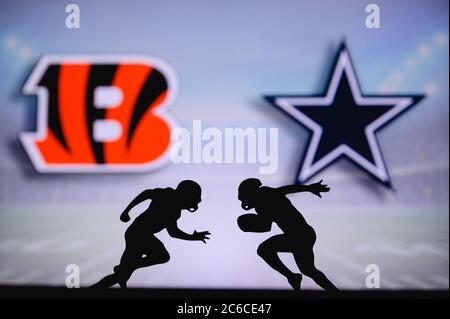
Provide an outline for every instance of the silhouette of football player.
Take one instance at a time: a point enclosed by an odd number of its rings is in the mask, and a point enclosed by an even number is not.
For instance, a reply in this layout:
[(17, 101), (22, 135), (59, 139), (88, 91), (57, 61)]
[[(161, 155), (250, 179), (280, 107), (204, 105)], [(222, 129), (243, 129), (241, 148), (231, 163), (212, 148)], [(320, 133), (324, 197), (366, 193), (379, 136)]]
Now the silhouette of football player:
[(134, 199), (123, 212), (120, 217), (121, 222), (127, 222), (130, 220), (129, 213), (132, 208), (142, 202), (147, 200), (151, 200), (148, 209), (138, 216), (128, 228), (125, 233), (126, 246), (119, 265), (114, 267), (114, 273), (105, 277), (91, 287), (102, 288), (110, 287), (118, 283), (121, 288), (126, 288), (128, 280), (134, 271), (140, 268), (169, 262), (170, 256), (163, 244), (155, 235), (155, 234), (166, 228), (171, 237), (192, 241), (203, 241), (205, 244), (209, 237), (210, 233), (206, 231), (199, 232), (195, 231), (191, 234), (187, 234), (178, 228), (177, 221), (180, 217), (183, 209), (194, 212), (198, 209), (198, 205), (201, 201), (201, 188), (196, 182), (189, 180), (184, 180), (178, 184), (177, 189), (169, 188), (162, 189), (158, 188), (145, 190)]
[[(290, 185), (274, 188), (263, 186), (260, 180), (255, 178), (248, 178), (241, 183), (238, 190), (238, 197), (244, 210), (255, 209), (256, 214), (244, 214), (238, 218), (238, 226), (245, 232), (267, 232), (271, 230), (272, 223), (275, 222), (283, 232), (268, 239), (259, 245), (257, 253), (268, 265), (286, 277), (290, 285), (296, 290), (300, 290), (302, 278), (302, 274), (312, 278), (322, 288), (329, 291), (334, 291), (338, 290), (321, 271), (315, 267), (314, 262), (313, 246), (316, 240), (316, 235), (314, 230), (306, 221), (300, 213), (292, 204), (286, 195), (299, 192), (310, 192), (320, 197), (322, 192), (329, 192), (329, 187), (320, 182), (309, 185)], [(294, 273), (283, 264), (278, 255), (279, 252), (288, 252), (293, 254), (296, 263), (301, 273)]]

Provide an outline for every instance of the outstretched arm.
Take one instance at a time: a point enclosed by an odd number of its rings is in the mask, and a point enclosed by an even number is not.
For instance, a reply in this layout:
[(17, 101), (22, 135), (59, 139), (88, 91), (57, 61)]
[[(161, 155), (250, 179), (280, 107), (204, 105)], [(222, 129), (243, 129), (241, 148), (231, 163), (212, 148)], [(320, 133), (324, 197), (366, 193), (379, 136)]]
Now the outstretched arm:
[(146, 200), (152, 199), (152, 190), (150, 189), (146, 189), (148, 190), (145, 190), (141, 193), (135, 198), (132, 201), (126, 208), (123, 212), (120, 217), (120, 220), (124, 222), (128, 222), (130, 220), (129, 213), (131, 209), (142, 202)]
[(197, 241), (203, 241), (205, 244), (207, 239), (208, 241), (209, 239), (208, 235), (210, 235), (210, 232), (206, 231), (200, 232), (194, 231), (193, 234), (188, 234), (183, 231), (179, 229), (176, 223), (175, 223), (170, 225), (170, 226), (166, 228), (168, 232), (171, 237), (180, 239), (184, 240)]
[(288, 194), (300, 192), (310, 192), (320, 197), (322, 192), (327, 192), (331, 189), (325, 184), (321, 184), (323, 180), (320, 181), (309, 185), (288, 185), (277, 188), (280, 191), (284, 194)]

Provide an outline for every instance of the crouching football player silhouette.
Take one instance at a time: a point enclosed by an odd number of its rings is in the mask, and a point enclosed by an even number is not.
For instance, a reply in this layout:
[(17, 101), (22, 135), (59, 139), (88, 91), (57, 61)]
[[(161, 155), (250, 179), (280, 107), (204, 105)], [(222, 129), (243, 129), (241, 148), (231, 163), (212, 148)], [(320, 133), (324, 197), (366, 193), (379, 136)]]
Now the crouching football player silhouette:
[[(334, 291), (338, 290), (321, 271), (315, 267), (314, 262), (313, 246), (316, 240), (315, 230), (308, 224), (300, 213), (292, 204), (286, 195), (299, 192), (310, 192), (320, 197), (320, 193), (329, 191), (328, 187), (320, 182), (309, 185), (290, 185), (274, 188), (263, 186), (259, 179), (250, 178), (243, 181), (239, 187), (238, 196), (244, 210), (255, 209), (256, 214), (246, 214), (238, 217), (238, 226), (245, 232), (267, 232), (271, 230), (271, 226), (274, 221), (284, 233), (276, 235), (263, 242), (257, 249), (257, 253), (267, 264), (287, 278), (294, 290), (300, 290), (302, 278), (302, 274), (311, 278), (325, 290)], [(278, 252), (288, 252), (293, 254), (296, 263), (301, 273), (294, 273), (284, 265), (278, 256)]]
[(201, 201), (201, 188), (196, 182), (189, 180), (184, 180), (178, 184), (177, 189), (169, 188), (162, 189), (158, 188), (145, 190), (134, 199), (123, 212), (120, 217), (120, 221), (127, 222), (130, 220), (129, 213), (133, 207), (146, 200), (151, 200), (149, 208), (137, 217), (125, 232), (125, 236), (126, 246), (119, 265), (114, 267), (114, 273), (105, 277), (91, 287), (102, 288), (110, 287), (118, 283), (121, 288), (126, 288), (128, 280), (134, 271), (140, 268), (169, 262), (170, 256), (163, 244), (155, 235), (155, 234), (166, 228), (170, 236), (185, 240), (206, 242), (210, 233), (207, 231), (200, 232), (194, 231), (192, 235), (184, 232), (177, 227), (177, 221), (180, 217), (183, 209), (194, 212), (198, 209), (198, 205)]

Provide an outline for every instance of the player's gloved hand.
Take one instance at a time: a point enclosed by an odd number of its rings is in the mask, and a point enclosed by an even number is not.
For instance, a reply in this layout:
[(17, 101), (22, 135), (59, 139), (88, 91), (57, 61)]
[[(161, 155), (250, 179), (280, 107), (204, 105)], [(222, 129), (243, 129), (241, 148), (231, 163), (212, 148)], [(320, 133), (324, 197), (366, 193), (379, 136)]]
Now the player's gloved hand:
[(130, 218), (127, 212), (123, 212), (120, 216), (120, 220), (123, 222), (127, 222), (130, 221)]
[(313, 184), (308, 185), (309, 191), (314, 194), (321, 198), (321, 192), (329, 192), (330, 188), (325, 184), (321, 184), (323, 180)]
[(211, 234), (209, 231), (205, 231), (201, 232), (194, 231), (192, 235), (193, 240), (198, 240), (203, 241), (206, 245), (206, 240), (210, 240), (209, 239), (208, 235), (212, 235)]

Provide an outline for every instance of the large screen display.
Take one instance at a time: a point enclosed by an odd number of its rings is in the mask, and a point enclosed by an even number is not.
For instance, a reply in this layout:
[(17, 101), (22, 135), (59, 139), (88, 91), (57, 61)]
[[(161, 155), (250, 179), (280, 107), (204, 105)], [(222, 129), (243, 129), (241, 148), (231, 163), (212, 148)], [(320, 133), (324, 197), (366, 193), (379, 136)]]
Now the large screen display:
[(449, 86), (448, 1), (431, 1), (281, 1), (7, 1), (0, 2), (0, 284), (5, 286), (124, 287), (200, 289), (343, 290), (449, 290)]

